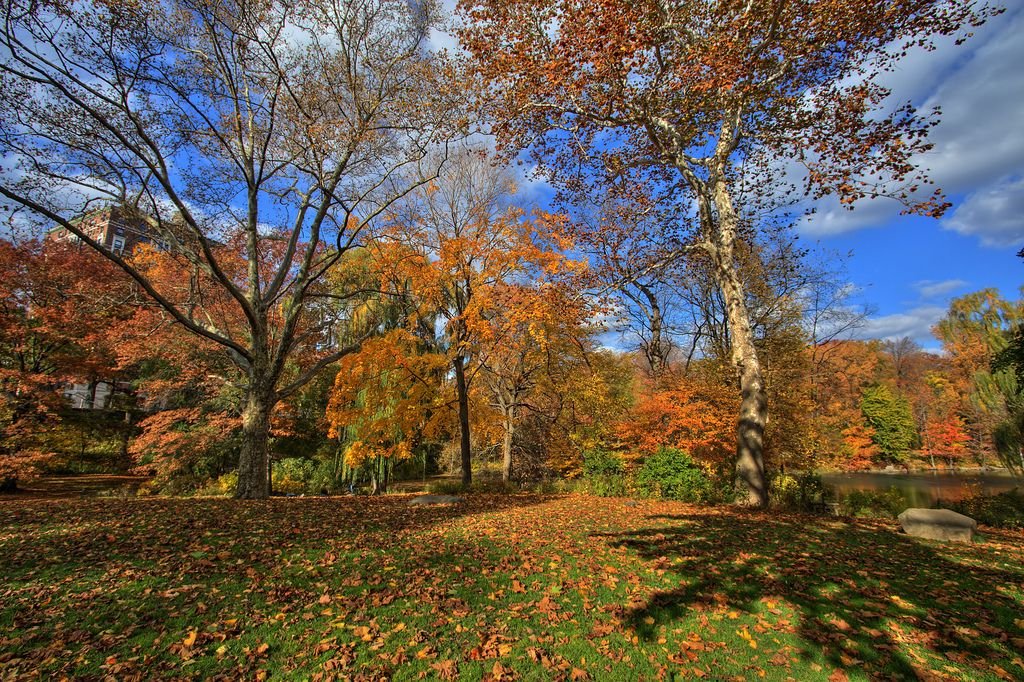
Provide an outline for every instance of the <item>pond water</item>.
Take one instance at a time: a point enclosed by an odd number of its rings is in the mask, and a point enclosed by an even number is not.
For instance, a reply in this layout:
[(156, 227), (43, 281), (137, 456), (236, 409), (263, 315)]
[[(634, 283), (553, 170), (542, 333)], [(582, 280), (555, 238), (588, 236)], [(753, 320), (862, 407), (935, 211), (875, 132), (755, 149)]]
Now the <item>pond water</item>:
[(1024, 481), (1013, 477), (1007, 473), (966, 472), (958, 473), (940, 471), (936, 472), (891, 473), (874, 472), (832, 473), (821, 473), (822, 481), (835, 488), (838, 497), (842, 497), (853, 491), (886, 491), (894, 487), (902, 492), (910, 505), (918, 507), (929, 507), (939, 500), (954, 501), (979, 494), (992, 495), (1018, 487), (1024, 490)]

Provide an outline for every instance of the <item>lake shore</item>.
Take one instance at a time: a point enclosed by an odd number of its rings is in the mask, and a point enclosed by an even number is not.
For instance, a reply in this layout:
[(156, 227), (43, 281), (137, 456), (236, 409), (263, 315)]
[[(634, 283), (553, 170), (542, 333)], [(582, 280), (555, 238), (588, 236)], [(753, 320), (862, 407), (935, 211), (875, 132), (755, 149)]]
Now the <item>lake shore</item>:
[(954, 468), (942, 467), (932, 468), (928, 467), (922, 468), (907, 468), (897, 467), (878, 469), (868, 469), (853, 471), (847, 471), (831, 469), (818, 469), (813, 472), (819, 475), (869, 474), (890, 475), (925, 474), (958, 475), (988, 475), (1014, 477), (1013, 473), (1005, 467), (962, 467)]

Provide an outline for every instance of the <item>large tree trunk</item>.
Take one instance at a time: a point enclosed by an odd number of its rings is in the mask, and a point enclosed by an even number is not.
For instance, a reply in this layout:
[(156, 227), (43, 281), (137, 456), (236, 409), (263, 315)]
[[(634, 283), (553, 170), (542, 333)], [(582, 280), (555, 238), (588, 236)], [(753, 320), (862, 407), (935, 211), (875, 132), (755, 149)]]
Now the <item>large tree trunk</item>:
[(764, 507), (768, 505), (768, 495), (763, 456), (763, 441), (765, 426), (767, 419), (767, 399), (760, 365), (755, 353), (752, 358), (748, 356), (741, 368), (740, 378), (741, 402), (738, 429), (737, 458), (736, 462), (737, 476), (741, 489), (745, 489), (747, 503), (753, 506)]
[(514, 415), (511, 408), (507, 408), (504, 417), (504, 433), (502, 445), (503, 468), (502, 469), (502, 480), (506, 483), (510, 482), (512, 471), (512, 447), (514, 435)]
[(465, 374), (464, 359), (461, 355), (457, 355), (453, 362), (455, 374), (458, 406), (458, 415), (460, 431), (460, 445), (462, 476), (462, 482), (463, 486), (469, 486), (472, 480), (471, 439), (469, 417), (468, 389)]
[(250, 388), (243, 407), (242, 416), (242, 447), (239, 460), (238, 479), (235, 497), (239, 499), (267, 499), (270, 495), (269, 454), (270, 416), (273, 406), (269, 391)]
[(715, 184), (713, 196), (718, 219), (714, 242), (715, 274), (725, 302), (730, 331), (730, 348), (733, 363), (739, 371), (741, 399), (737, 431), (737, 450), (736, 463), (737, 483), (748, 505), (763, 507), (768, 505), (768, 493), (763, 456), (764, 431), (768, 416), (768, 404), (763, 373), (755, 346), (745, 299), (745, 291), (735, 257), (735, 246), (739, 224), (724, 180)]

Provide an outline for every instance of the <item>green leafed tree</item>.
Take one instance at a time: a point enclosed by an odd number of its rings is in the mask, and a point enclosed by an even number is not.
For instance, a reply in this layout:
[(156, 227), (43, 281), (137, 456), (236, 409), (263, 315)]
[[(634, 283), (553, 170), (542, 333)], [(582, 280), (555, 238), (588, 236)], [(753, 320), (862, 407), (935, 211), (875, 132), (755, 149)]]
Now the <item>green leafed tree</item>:
[(1024, 299), (1013, 301), (1003, 298), (998, 290), (989, 288), (952, 300), (948, 314), (934, 327), (933, 332), (941, 341), (959, 376), (960, 388), (965, 398), (963, 408), (974, 431), (979, 459), (984, 457), (990, 444), (1003, 464), (1012, 470), (1024, 474), (1024, 436), (1024, 369), (1021, 328), (1024, 323)]
[(913, 416), (909, 402), (903, 397), (893, 392), (887, 385), (875, 385), (865, 389), (861, 402), (861, 410), (867, 423), (875, 432), (872, 439), (879, 450), (881, 456), (887, 460), (903, 462), (916, 443), (917, 437)]

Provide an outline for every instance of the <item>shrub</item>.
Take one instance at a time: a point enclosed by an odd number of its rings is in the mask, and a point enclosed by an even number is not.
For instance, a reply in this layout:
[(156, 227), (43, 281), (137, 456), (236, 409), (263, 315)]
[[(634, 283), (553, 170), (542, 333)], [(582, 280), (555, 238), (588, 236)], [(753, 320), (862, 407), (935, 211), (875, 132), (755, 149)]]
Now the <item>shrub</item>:
[(1018, 488), (994, 495), (978, 495), (948, 504), (943, 503), (947, 508), (970, 517), (983, 524), (999, 528), (1017, 529), (1024, 528), (1024, 495)]
[(136, 492), (137, 496), (143, 497), (150, 496), (157, 494), (159, 490), (152, 480), (147, 480), (139, 486)]
[(452, 479), (443, 479), (430, 482), (427, 486), (427, 491), (432, 494), (445, 495), (457, 495), (464, 492), (464, 488), (461, 481)]
[(332, 459), (322, 458), (316, 461), (315, 467), (310, 477), (306, 483), (306, 491), (312, 494), (333, 493), (341, 492), (343, 490), (347, 491), (347, 487), (340, 481), (336, 473), (337, 465)]
[(603, 475), (622, 475), (624, 471), (624, 464), (620, 456), (615, 453), (600, 449), (585, 451), (583, 458), (583, 473), (584, 477), (598, 476)]
[(909, 506), (904, 493), (897, 488), (893, 487), (885, 491), (867, 491), (855, 490), (848, 493), (840, 500), (840, 509), (842, 513), (851, 516), (882, 518), (895, 518)]
[(535, 484), (532, 489), (535, 494), (548, 495), (566, 494), (580, 491), (589, 492), (589, 491), (584, 481), (564, 479), (562, 478), (552, 478), (543, 480)]
[(796, 475), (788, 474), (778, 474), (771, 479), (769, 490), (772, 506), (791, 510), (810, 511), (822, 504), (829, 492), (820, 476), (812, 472), (807, 472)]
[(97, 493), (97, 497), (120, 499), (129, 499), (137, 496), (137, 487), (129, 484), (130, 485), (124, 485), (113, 488), (102, 490)]
[(582, 484), (585, 490), (590, 494), (601, 497), (620, 497), (628, 495), (628, 490), (626, 478), (621, 474), (599, 474), (583, 478)]
[[(238, 477), (236, 472), (233, 471), (225, 474), (209, 482), (204, 486), (196, 491), (196, 495), (201, 496), (226, 497), (233, 495), (236, 489)], [(140, 494), (143, 494), (140, 489)]]
[(479, 493), (502, 494), (511, 494), (521, 492), (520, 487), (514, 483), (504, 481), (500, 479), (481, 479), (473, 481), (468, 492)]
[(499, 479), (484, 479), (473, 481), (468, 488), (462, 484), (460, 480), (442, 479), (430, 483), (427, 487), (429, 493), (443, 495), (456, 495), (468, 493), (503, 494), (517, 493), (521, 491), (519, 487), (512, 483), (507, 483)]
[(286, 458), (272, 463), (272, 484), (274, 492), (286, 494), (301, 494), (306, 492), (307, 484), (313, 480), (318, 464), (313, 460), (301, 458)]
[(624, 474), (624, 464), (621, 458), (615, 453), (595, 448), (584, 453), (583, 464), (583, 485), (586, 491), (593, 495), (603, 497), (618, 497), (627, 495), (627, 486)]
[(664, 448), (646, 458), (635, 479), (637, 490), (642, 495), (689, 502), (711, 502), (715, 497), (713, 484), (706, 473), (686, 452), (676, 449)]

